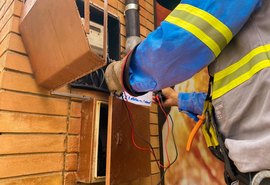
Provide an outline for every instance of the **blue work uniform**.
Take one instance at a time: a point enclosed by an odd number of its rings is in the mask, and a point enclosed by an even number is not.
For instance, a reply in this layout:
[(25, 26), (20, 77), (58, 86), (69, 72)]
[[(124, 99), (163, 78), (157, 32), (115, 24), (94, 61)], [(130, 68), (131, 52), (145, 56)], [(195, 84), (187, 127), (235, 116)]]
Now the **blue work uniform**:
[[(130, 75), (130, 85), (133, 90), (137, 92), (155, 91), (163, 88), (168, 87), (187, 80), (199, 71), (210, 64), (221, 52), (236, 34), (239, 32), (250, 16), (261, 4), (260, 0), (233, 1), (229, 0), (216, 1), (210, 0), (183, 0), (160, 25), (156, 30), (149, 34), (145, 40), (139, 45), (133, 53), (130, 63), (129, 69)], [(200, 114), (203, 106), (203, 101), (199, 100), (205, 95), (198, 95), (200, 98), (194, 98), (198, 96), (185, 94), (179, 96), (179, 102), (181, 102), (179, 109), (190, 113)]]
[[(216, 119), (220, 132), (225, 136), (224, 143), (228, 150), (228, 154), (240, 172), (254, 172), (270, 168), (269, 147), (267, 147), (270, 142), (270, 118), (269, 114), (270, 106), (270, 93), (269, 89), (270, 81), (270, 0), (250, 0), (238, 1), (224, 0), (220, 1), (210, 0), (183, 0), (161, 24), (158, 28), (149, 35), (128, 57), (124, 73), (128, 73), (128, 78), (123, 78), (124, 86), (131, 92), (141, 92), (154, 91), (177, 84), (188, 79), (205, 67), (209, 65), (209, 72), (213, 77), (212, 102), (216, 112)], [(193, 114), (201, 114), (203, 102), (199, 100), (199, 94), (179, 94), (180, 110)]]

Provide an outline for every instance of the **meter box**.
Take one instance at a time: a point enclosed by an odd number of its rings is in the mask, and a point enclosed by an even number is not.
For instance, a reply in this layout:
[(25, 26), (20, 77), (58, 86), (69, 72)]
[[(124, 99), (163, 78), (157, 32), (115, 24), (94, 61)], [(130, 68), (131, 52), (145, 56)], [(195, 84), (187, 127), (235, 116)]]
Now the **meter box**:
[[(106, 55), (104, 58), (94, 52), (95, 49), (99, 54), (103, 47), (101, 40), (102, 40), (102, 32), (107, 33), (107, 24), (103, 27), (92, 23), (89, 27), (89, 9), (86, 8), (86, 14), (85, 24), (82, 23), (78, 8), (74, 0), (27, 0), (24, 5), (23, 12), (21, 17), (20, 30), (24, 44), (28, 54), (32, 68), (34, 72), (37, 83), (42, 86), (49, 89), (54, 89), (73, 81), (102, 67), (106, 65)], [(88, 5), (84, 7), (89, 7), (89, 1), (82, 2)], [(106, 24), (107, 17), (105, 15), (104, 20), (102, 15), (102, 19), (103, 19)], [(87, 36), (88, 32), (94, 34), (89, 36)], [(106, 11), (106, 14), (108, 9), (104, 10), (104, 16)], [(108, 7), (106, 3), (104, 7)], [(103, 37), (107, 37), (104, 33)]]
[(103, 25), (98, 24), (92, 21), (90, 21), (90, 30), (88, 35), (87, 33), (88, 42), (89, 42), (91, 47), (93, 51), (94, 52), (100, 56), (104, 55), (103, 54), (103, 41), (104, 29)]
[[(106, 45), (108, 53), (107, 54), (108, 59), (105, 66), (97, 70), (86, 75), (81, 78), (70, 83), (71, 87), (75, 88), (79, 88), (83, 89), (100, 91), (105, 92), (109, 92), (104, 78), (104, 74), (106, 67), (110, 60), (110, 59), (115, 60), (120, 60), (120, 22), (118, 16), (112, 14), (108, 11), (108, 22), (107, 33), (108, 35)], [(102, 57), (104, 53), (103, 47), (104, 39), (105, 38), (101, 36), (104, 34), (105, 29), (103, 25), (103, 16), (104, 12), (103, 9), (92, 4), (90, 4), (90, 23), (89, 28), (90, 30), (88, 35), (87, 33), (87, 37), (93, 52)], [(76, 2), (80, 16), (83, 21), (86, 17), (84, 11), (85, 13), (85, 4), (83, 0), (76, 0)]]

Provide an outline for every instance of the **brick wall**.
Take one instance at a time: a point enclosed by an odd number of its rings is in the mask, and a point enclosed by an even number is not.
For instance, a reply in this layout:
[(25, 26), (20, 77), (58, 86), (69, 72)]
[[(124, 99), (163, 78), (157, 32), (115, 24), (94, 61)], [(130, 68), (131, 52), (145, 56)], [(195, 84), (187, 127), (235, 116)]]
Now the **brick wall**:
[[(21, 10), (23, 5), (22, 0), (0, 0), (0, 134), (0, 141), (1, 145), (0, 150), (0, 185), (8, 185), (12, 184), (19, 185), (25, 184), (30, 185), (74, 185), (76, 181), (76, 175), (79, 153), (78, 155), (80, 127), (81, 102), (70, 99), (53, 96), (45, 89), (37, 85), (18, 29)], [(140, 0), (140, 23), (141, 37), (145, 38), (148, 33), (154, 29), (153, 0)], [(124, 0), (109, 0), (109, 12), (119, 17), (121, 25), (121, 50), (124, 51), (125, 41), (125, 21), (123, 13), (124, 9)], [(158, 154), (158, 137), (157, 114), (157, 109), (155, 106), (151, 108), (150, 123), (151, 141)], [(151, 165), (153, 174), (148, 184), (156, 184), (159, 180), (159, 172), (157, 167), (153, 161)], [(93, 3), (103, 8), (103, 2), (100, 0), (94, 0)], [(71, 89), (64, 87), (57, 91), (66, 92), (70, 92)]]

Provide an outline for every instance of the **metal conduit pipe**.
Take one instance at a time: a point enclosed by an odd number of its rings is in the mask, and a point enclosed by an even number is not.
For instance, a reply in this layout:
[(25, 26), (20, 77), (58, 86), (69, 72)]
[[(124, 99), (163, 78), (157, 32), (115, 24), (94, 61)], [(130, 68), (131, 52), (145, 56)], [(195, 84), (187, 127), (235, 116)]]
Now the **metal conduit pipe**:
[(134, 48), (137, 44), (141, 42), (140, 33), (139, 11), (139, 9), (138, 0), (126, 0), (125, 5), (125, 11), (126, 29), (126, 48), (125, 50), (127, 53)]

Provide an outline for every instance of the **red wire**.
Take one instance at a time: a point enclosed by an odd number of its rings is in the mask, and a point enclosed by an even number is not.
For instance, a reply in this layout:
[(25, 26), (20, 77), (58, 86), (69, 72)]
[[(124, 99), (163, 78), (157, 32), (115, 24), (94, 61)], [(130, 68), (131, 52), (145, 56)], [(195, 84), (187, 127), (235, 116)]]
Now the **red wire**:
[[(131, 128), (131, 133), (132, 133), (131, 137), (133, 145), (138, 149), (144, 151), (150, 151), (150, 150), (149, 148), (145, 148), (137, 145), (135, 141), (135, 131), (133, 125)], [(131, 121), (133, 124), (133, 116), (128, 106), (128, 104), (126, 104), (126, 107), (130, 116)], [(127, 101), (126, 97), (126, 94), (124, 92), (125, 98)]]
[(166, 139), (165, 143), (165, 147), (166, 157), (169, 164), (168, 166), (172, 165), (171, 164), (169, 157), (168, 150), (168, 143), (170, 130), (170, 126), (167, 113), (165, 111), (163, 108), (163, 107), (158, 96), (156, 96), (156, 98), (158, 102), (158, 104), (164, 114), (166, 118), (166, 121), (168, 128)]
[[(154, 157), (156, 156), (153, 150), (149, 148), (145, 148), (137, 145), (135, 141), (135, 134), (134, 134), (135, 132), (134, 127), (131, 127), (131, 129), (132, 137), (131, 135), (133, 145), (138, 149), (144, 151), (149, 151)], [(131, 120), (132, 124), (133, 122), (133, 117), (131, 112), (128, 106), (128, 104), (126, 104), (126, 107), (130, 116)], [(166, 168), (171, 165), (169, 165), (166, 167), (159, 162), (161, 161), (157, 161), (159, 167), (164, 168), (162, 169), (166, 169)], [(125, 99), (124, 101), (127, 100), (126, 97), (126, 95), (124, 91)]]

